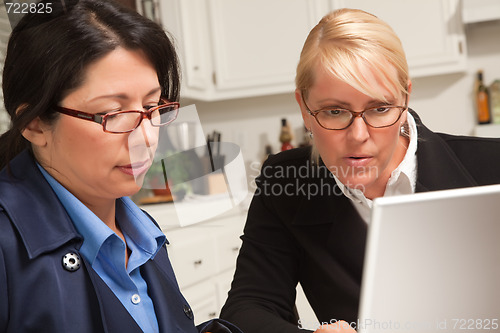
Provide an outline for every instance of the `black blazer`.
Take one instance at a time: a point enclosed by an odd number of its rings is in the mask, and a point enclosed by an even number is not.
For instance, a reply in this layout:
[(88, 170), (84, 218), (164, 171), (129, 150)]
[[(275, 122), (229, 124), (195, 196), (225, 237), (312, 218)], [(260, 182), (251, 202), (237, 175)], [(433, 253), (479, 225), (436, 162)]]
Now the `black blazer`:
[[(236, 271), (229, 297), (220, 316), (234, 323), (247, 333), (305, 332), (299, 328), (294, 310), (296, 284), (300, 282), (306, 295), (320, 322), (330, 322), (337, 319), (356, 322), (358, 309), (367, 227), (348, 198), (344, 196), (325, 166), (312, 166), (310, 160), (310, 149), (299, 148), (272, 156), (264, 163), (260, 177), (256, 180), (257, 188), (250, 209), (242, 238), (243, 244), (238, 258)], [(416, 114), (412, 112), (417, 123), (419, 137), (417, 152), (417, 192), (456, 188), (500, 183), (500, 140), (433, 133), (423, 125)]]

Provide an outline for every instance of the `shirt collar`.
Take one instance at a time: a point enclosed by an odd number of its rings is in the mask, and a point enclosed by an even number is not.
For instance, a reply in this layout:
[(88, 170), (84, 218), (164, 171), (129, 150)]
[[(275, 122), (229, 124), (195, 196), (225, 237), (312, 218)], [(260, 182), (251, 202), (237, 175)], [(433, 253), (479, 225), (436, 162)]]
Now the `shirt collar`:
[[(415, 192), (417, 173), (417, 159), (416, 155), (418, 136), (416, 123), (414, 118), (408, 111), (407, 116), (407, 120), (409, 127), (409, 145), (402, 161), (395, 170), (393, 170), (385, 188), (384, 196), (389, 196), (403, 194), (410, 194)], [(369, 222), (372, 206), (372, 200), (365, 197), (364, 193), (358, 189), (352, 189), (347, 187), (334, 175), (333, 175), (337, 184), (342, 191), (344, 195), (350, 199), (364, 220)]]
[(116, 217), (126, 238), (128, 246), (132, 251), (132, 255), (130, 256), (127, 268), (130, 271), (146, 262), (146, 261), (155, 257), (157, 253), (166, 241), (166, 237), (161, 231), (143, 211), (128, 197), (122, 197), (117, 202)]
[[(132, 252), (128, 267), (133, 268), (134, 262), (139, 265), (154, 257), (166, 240), (165, 236), (143, 212), (127, 197), (122, 197), (117, 200), (116, 207), (116, 218), (119, 223), (128, 245)], [(49, 174), (38, 164), (40, 170), (66, 210), (77, 230), (83, 238), (83, 243), (80, 249), (81, 254), (92, 264), (93, 264), (103, 244), (110, 238), (119, 238), (117, 234), (111, 229), (80, 201)]]

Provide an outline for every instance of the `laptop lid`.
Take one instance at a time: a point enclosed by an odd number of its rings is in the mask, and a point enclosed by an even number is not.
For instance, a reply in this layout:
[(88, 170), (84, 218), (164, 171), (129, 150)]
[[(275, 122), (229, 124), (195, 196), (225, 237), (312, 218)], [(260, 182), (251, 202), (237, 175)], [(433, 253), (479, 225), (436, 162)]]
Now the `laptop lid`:
[(359, 332), (500, 332), (500, 185), (478, 187), (430, 192), (401, 196), (379, 198), (375, 200), (368, 234), (360, 304), (359, 319), (356, 325)]

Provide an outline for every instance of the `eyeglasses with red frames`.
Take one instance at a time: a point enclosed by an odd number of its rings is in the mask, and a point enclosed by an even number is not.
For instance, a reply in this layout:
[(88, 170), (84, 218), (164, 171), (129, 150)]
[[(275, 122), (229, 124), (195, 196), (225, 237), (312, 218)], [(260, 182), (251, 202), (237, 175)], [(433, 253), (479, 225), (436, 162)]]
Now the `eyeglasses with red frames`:
[(104, 114), (93, 114), (59, 106), (54, 107), (55, 111), (77, 118), (101, 124), (104, 132), (118, 134), (131, 132), (140, 126), (143, 119), (146, 118), (150, 121), (152, 126), (159, 127), (167, 125), (174, 121), (177, 117), (180, 104), (177, 102), (169, 102), (164, 99), (161, 99), (159, 105), (150, 107), (147, 111), (133, 110), (128, 110), (111, 112)]

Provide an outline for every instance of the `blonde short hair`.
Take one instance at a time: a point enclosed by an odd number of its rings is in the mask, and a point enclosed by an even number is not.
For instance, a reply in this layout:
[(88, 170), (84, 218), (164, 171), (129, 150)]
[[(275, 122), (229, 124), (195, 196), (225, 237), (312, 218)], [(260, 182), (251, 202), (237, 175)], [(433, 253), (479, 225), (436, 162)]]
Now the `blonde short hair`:
[(383, 86), (394, 96), (407, 93), (409, 76), (406, 58), (401, 42), (398, 37), (389, 25), (375, 16), (361, 10), (351, 9), (340, 9), (327, 14), (311, 31), (306, 40), (302, 50), (297, 68), (296, 81), (296, 88), (302, 92), (307, 98), (307, 91), (314, 83), (314, 68), (318, 65), (338, 79), (343, 81), (368, 96), (381, 100), (386, 100), (380, 90), (373, 86), (373, 80), (368, 77), (367, 68), (377, 76), (377, 83)]

